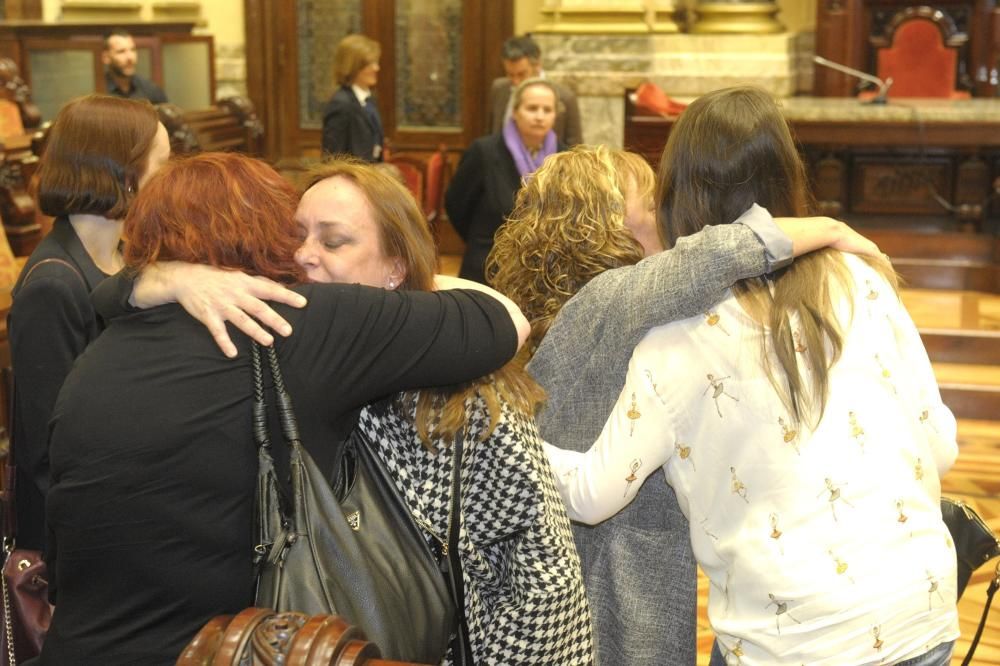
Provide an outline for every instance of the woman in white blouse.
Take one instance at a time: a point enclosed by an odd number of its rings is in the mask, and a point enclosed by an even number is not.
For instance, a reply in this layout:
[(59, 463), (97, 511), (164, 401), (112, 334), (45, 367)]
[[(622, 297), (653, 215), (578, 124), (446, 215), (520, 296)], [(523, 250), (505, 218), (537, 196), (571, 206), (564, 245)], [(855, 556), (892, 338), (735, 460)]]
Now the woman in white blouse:
[[(950, 467), (957, 455), (955, 418), (943, 404), (921, 338), (895, 292), (895, 277), (888, 264), (824, 249), (764, 278), (741, 280), (722, 303), (704, 315), (654, 328), (635, 349), (625, 386), (599, 440), (588, 453), (548, 449), (570, 517), (586, 523), (600, 523), (630, 502), (645, 478), (662, 467), (689, 520), (693, 553), (711, 581), (708, 614), (717, 638), (711, 664), (948, 664), (957, 631), (955, 551), (939, 511), (940, 475)], [(754, 88), (734, 88), (707, 94), (689, 106), (673, 129), (660, 166), (661, 231), (668, 247), (706, 224), (727, 224), (756, 201), (776, 215), (804, 215), (808, 198), (804, 170), (778, 106), (768, 94)]]

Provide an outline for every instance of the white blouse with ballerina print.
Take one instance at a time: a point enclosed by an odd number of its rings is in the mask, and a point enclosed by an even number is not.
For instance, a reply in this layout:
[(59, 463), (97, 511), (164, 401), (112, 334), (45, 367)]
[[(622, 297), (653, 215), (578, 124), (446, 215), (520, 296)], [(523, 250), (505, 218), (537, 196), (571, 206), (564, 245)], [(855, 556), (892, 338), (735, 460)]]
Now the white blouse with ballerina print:
[[(829, 374), (829, 395), (822, 420), (814, 430), (795, 424), (761, 367), (761, 332), (732, 296), (704, 315), (653, 329), (635, 349), (624, 389), (600, 437), (587, 454), (547, 447), (570, 518), (588, 523), (600, 523), (631, 501), (644, 479), (662, 466), (689, 520), (694, 555), (710, 580), (708, 614), (727, 664), (887, 664), (918, 655), (958, 636), (955, 550), (939, 510), (940, 475), (950, 468), (957, 454), (955, 419), (943, 404), (919, 333), (890, 285), (873, 269), (853, 255), (843, 255), (854, 279), (854, 297), (841, 296), (836, 308), (845, 334), (844, 352)], [(800, 357), (800, 372), (809, 373), (808, 364)], [(797, 352), (805, 351), (796, 335)]]

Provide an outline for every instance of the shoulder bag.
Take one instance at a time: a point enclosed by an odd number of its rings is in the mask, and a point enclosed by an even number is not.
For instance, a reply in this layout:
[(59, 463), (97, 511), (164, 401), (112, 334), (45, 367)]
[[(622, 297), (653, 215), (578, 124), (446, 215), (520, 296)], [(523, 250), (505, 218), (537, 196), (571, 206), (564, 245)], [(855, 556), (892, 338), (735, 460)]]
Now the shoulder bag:
[[(1000, 555), (1000, 541), (981, 517), (963, 501), (942, 496), (941, 501), (942, 517), (951, 534), (957, 555), (958, 573), (957, 598), (961, 597), (973, 572), (981, 566)], [(1000, 563), (987, 590), (987, 598), (979, 625), (966, 656), (962, 663), (965, 666), (970, 663), (985, 627), (993, 597), (1000, 586)]]
[(275, 475), (268, 431), (260, 348), (254, 343), (251, 350), (254, 390), (254, 436), (259, 448), (260, 466), (257, 507), (259, 536), (256, 548), (259, 570), (256, 606), (311, 614), (339, 614), (355, 625), (391, 659), (436, 664), (442, 660), (457, 626), (456, 606), (440, 565), (379, 461), (356, 436), (346, 444), (354, 453), (352, 478), (344, 498), (337, 498), (329, 482), (302, 446), (294, 414), (273, 346), (265, 351), (274, 386), (278, 419), (289, 448), (292, 501), (284, 501)]

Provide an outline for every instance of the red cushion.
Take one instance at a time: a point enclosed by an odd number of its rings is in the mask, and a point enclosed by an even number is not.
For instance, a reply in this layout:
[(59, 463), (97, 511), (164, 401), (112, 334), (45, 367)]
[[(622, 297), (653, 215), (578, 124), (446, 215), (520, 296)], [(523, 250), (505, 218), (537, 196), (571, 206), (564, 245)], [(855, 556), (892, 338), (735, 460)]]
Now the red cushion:
[(654, 113), (665, 115), (679, 115), (688, 105), (673, 100), (656, 84), (647, 81), (641, 84), (635, 91), (634, 103), (638, 107)]
[(444, 167), (445, 165), (445, 158), (443, 150), (437, 150), (429, 159), (427, 163), (426, 172), (425, 199), (423, 203), (424, 213), (429, 217), (438, 212), (441, 203)]

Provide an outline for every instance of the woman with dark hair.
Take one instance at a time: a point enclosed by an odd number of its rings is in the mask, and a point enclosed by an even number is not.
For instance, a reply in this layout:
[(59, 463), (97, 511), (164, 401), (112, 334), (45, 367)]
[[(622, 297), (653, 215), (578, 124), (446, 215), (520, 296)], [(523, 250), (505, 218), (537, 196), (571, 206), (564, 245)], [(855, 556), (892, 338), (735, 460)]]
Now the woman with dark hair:
[[(235, 613), (253, 602), (252, 531), (258, 457), (251, 431), (252, 390), (249, 365), (219, 355), (211, 336), (178, 306), (170, 304), (117, 317), (82, 356), (67, 379), (53, 416), (51, 446), (52, 485), (48, 502), (49, 529), (54, 538), (49, 562), (59, 600), (41, 658), (41, 663), (171, 664), (202, 624), (215, 615)], [(507, 300), (478, 285), (474, 291), (396, 292), (357, 285), (297, 285), (310, 302), (302, 311), (278, 307), (295, 332), (276, 343), (286, 385), (294, 398), (302, 438), (320, 468), (334, 470), (338, 445), (353, 427), (356, 410), (375, 399), (414, 387), (450, 385), (478, 377), (504, 365), (527, 335), (527, 323)], [(159, 261), (202, 262), (218, 268), (239, 269), (286, 284), (299, 284), (306, 276), (293, 257), (301, 242), (293, 216), (296, 194), (278, 174), (262, 163), (237, 154), (205, 154), (166, 165), (138, 196), (125, 221), (125, 265), (134, 272)], [(233, 335), (240, 358), (248, 358), (249, 339)], [(451, 285), (471, 285), (451, 278)]]
[[(896, 292), (895, 274), (884, 258), (867, 259), (824, 249), (763, 277), (739, 280), (722, 302), (700, 315), (653, 328), (634, 350), (624, 388), (595, 446), (587, 453), (548, 449), (571, 517), (595, 525), (631, 502), (644, 479), (662, 467), (687, 519), (695, 556), (711, 582), (708, 613), (717, 641), (711, 664), (883, 664), (948, 665), (957, 631), (955, 551), (940, 512), (940, 475), (951, 466), (957, 453), (954, 417), (942, 402), (926, 352)], [(777, 103), (765, 92), (752, 88), (733, 88), (707, 94), (691, 104), (674, 127), (662, 158), (658, 188), (663, 238), (669, 247), (709, 225), (723, 225), (756, 202), (781, 215), (804, 215), (809, 204), (804, 169)]]
[(58, 392), (75, 359), (104, 327), (91, 305), (88, 293), (105, 277), (121, 269), (120, 236), (123, 219), (141, 186), (168, 160), (170, 149), (167, 134), (151, 104), (101, 95), (92, 95), (70, 101), (61, 109), (52, 126), (39, 171), (39, 196), (41, 211), (56, 218), (51, 233), (35, 248), (14, 288), (9, 324), (12, 364), (16, 377), (13, 418), (17, 460), (18, 547), (41, 550), (45, 542), (44, 499), (49, 488), (48, 425)]
[(338, 43), (334, 57), (334, 77), (339, 87), (323, 109), (322, 151), (329, 154), (350, 154), (368, 162), (381, 162), (383, 158), (384, 131), (373, 93), (378, 77), (381, 48), (378, 42), (364, 35), (352, 34), (344, 38)]
[(459, 276), (485, 283), (484, 264), (494, 241), (494, 235), (514, 207), (514, 199), (524, 179), (540, 167), (548, 156), (564, 148), (558, 142), (553, 128), (558, 100), (558, 94), (552, 83), (544, 79), (532, 78), (522, 82), (513, 92), (511, 118), (499, 133), (477, 139), (466, 150), (449, 184), (445, 197), (445, 205), (449, 218), (466, 245)]

